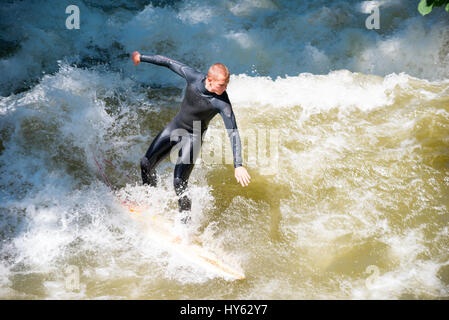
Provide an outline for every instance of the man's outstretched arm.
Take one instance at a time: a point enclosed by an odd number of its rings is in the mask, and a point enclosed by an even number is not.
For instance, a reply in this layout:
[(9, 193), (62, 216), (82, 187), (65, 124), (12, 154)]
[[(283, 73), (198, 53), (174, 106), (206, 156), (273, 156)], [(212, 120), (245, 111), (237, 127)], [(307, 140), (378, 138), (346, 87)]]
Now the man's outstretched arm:
[(199, 73), (196, 70), (182, 63), (172, 59), (159, 55), (143, 55), (136, 51), (134, 51), (132, 55), (132, 60), (134, 61), (134, 65), (138, 65), (141, 62), (146, 62), (166, 67), (179, 75), (188, 81), (195, 77)]

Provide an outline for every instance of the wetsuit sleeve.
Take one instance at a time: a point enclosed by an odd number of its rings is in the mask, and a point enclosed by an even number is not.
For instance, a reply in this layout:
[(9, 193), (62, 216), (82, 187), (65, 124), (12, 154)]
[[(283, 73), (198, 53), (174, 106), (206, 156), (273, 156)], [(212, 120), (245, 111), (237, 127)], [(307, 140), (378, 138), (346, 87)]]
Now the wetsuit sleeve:
[(165, 66), (185, 79), (189, 82), (195, 79), (199, 72), (192, 68), (182, 63), (166, 57), (158, 55), (140, 55), (140, 62), (146, 62), (162, 66)]
[(241, 141), (234, 114), (232, 108), (231, 104), (227, 96), (227, 92), (223, 93), (226, 103), (220, 103), (216, 106), (218, 109), (221, 116), (222, 117), (229, 136), (232, 148), (233, 153), (234, 167), (236, 168), (242, 166), (241, 145)]

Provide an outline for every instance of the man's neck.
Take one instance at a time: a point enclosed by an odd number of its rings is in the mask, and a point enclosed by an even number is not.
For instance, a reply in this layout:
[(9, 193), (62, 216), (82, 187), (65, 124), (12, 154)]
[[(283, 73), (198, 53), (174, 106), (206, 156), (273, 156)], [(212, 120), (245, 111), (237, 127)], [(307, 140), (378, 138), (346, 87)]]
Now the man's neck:
[(206, 90), (212, 93), (213, 93), (211, 89), (213, 88), (210, 88), (209, 83), (208, 84), (207, 80), (205, 80), (205, 86)]
[(206, 93), (214, 94), (213, 91), (211, 91), (212, 88), (210, 87), (208, 81), (207, 83), (207, 78), (204, 79), (205, 88), (207, 92)]

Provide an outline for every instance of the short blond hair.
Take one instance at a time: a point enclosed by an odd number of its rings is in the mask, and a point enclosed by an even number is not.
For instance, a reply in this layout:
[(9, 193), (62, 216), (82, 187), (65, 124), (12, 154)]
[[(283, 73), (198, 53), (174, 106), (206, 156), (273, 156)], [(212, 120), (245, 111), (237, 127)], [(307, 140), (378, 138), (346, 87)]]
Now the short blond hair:
[(228, 80), (229, 82), (230, 74), (230, 73), (228, 69), (224, 64), (220, 63), (214, 63), (209, 69), (207, 75), (208, 78), (216, 78), (218, 74), (226, 76), (225, 77), (227, 82)]

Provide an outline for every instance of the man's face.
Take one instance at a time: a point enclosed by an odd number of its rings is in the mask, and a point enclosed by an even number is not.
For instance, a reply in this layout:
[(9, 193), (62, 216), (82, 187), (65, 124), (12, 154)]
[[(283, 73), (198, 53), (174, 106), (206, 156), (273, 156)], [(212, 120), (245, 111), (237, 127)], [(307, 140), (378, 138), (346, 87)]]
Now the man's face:
[(227, 80), (225, 76), (220, 74), (221, 75), (215, 75), (210, 78), (206, 78), (209, 83), (209, 87), (211, 88), (211, 92), (213, 92), (218, 95), (221, 95), (226, 89), (229, 81)]

